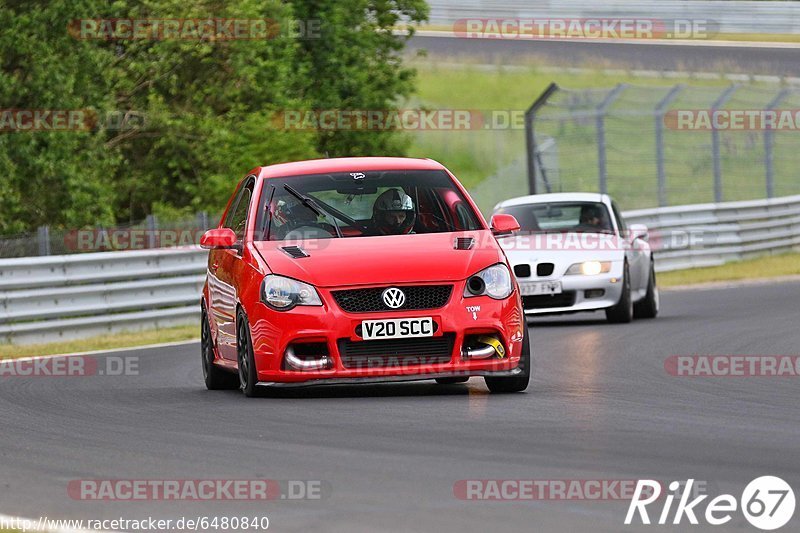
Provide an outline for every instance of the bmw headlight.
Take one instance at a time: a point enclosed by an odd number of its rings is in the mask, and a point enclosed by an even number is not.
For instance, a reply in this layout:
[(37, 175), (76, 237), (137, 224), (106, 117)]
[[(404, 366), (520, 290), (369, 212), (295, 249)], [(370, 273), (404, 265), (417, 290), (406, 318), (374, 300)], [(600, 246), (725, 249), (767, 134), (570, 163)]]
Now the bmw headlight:
[(586, 262), (572, 264), (566, 272), (566, 275), (586, 275), (591, 276), (610, 272), (611, 268), (611, 261), (584, 261)]
[(321, 306), (322, 302), (315, 288), (308, 284), (289, 278), (277, 275), (270, 274), (265, 277), (262, 286), (261, 297), (263, 302), (270, 307), (277, 310), (284, 311), (289, 310), (298, 305), (315, 306)]
[(511, 275), (508, 268), (505, 264), (499, 263), (485, 269), (470, 277), (467, 281), (464, 293), (464, 297), (470, 297), (486, 295), (498, 300), (507, 298), (513, 292), (513, 285)]

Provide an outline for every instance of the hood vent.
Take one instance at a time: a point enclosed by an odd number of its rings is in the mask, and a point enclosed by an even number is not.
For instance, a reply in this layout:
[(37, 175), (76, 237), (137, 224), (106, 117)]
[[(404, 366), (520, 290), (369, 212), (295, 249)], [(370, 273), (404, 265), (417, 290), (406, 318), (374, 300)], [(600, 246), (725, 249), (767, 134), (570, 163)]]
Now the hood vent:
[(281, 248), (281, 250), (291, 257), (294, 258), (301, 258), (310, 257), (310, 255), (298, 246), (286, 246)]
[(467, 250), (471, 249), (474, 245), (474, 239), (471, 237), (458, 237), (455, 239), (454, 248), (457, 250)]

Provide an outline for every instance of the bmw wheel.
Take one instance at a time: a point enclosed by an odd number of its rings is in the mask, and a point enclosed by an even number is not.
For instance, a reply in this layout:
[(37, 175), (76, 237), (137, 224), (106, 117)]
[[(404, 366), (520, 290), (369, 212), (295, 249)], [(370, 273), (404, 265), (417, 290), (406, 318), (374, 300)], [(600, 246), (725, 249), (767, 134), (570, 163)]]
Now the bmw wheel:
[(660, 306), (660, 297), (656, 281), (656, 275), (654, 269), (654, 265), (651, 261), (647, 292), (645, 297), (634, 305), (634, 314), (635, 318), (655, 318), (659, 312)]
[(614, 306), (606, 309), (606, 316), (608, 321), (612, 323), (630, 323), (633, 318), (633, 304), (631, 294), (631, 289), (629, 269), (628, 264), (625, 262), (622, 284), (622, 293), (619, 302)]

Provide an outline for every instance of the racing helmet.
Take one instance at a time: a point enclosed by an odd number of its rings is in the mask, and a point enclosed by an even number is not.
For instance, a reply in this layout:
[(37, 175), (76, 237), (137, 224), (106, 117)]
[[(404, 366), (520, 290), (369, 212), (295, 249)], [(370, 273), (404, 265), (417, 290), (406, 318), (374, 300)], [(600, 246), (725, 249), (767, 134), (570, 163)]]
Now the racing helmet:
[(382, 193), (376, 200), (373, 206), (373, 222), (380, 233), (386, 235), (397, 235), (410, 233), (415, 223), (416, 215), (413, 202), (410, 196), (400, 189), (392, 188)]

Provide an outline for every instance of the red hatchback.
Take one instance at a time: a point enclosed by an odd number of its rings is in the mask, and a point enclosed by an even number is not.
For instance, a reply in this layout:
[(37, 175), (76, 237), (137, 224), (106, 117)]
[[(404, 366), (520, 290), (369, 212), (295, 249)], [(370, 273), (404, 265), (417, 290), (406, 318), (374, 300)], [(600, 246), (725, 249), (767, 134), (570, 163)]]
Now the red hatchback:
[(376, 157), (314, 160), (255, 168), (238, 184), (218, 228), (206, 232), (200, 243), (210, 251), (202, 302), (202, 365), (208, 389), (241, 388), (247, 396), (255, 395), (258, 385), (308, 385), (434, 379), (441, 383), (456, 383), (481, 375), (492, 392), (523, 391), (530, 382), (530, 346), (518, 287), (496, 237), (519, 229), (511, 215), (496, 215), (490, 228), (463, 187), (447, 169), (432, 160)]

